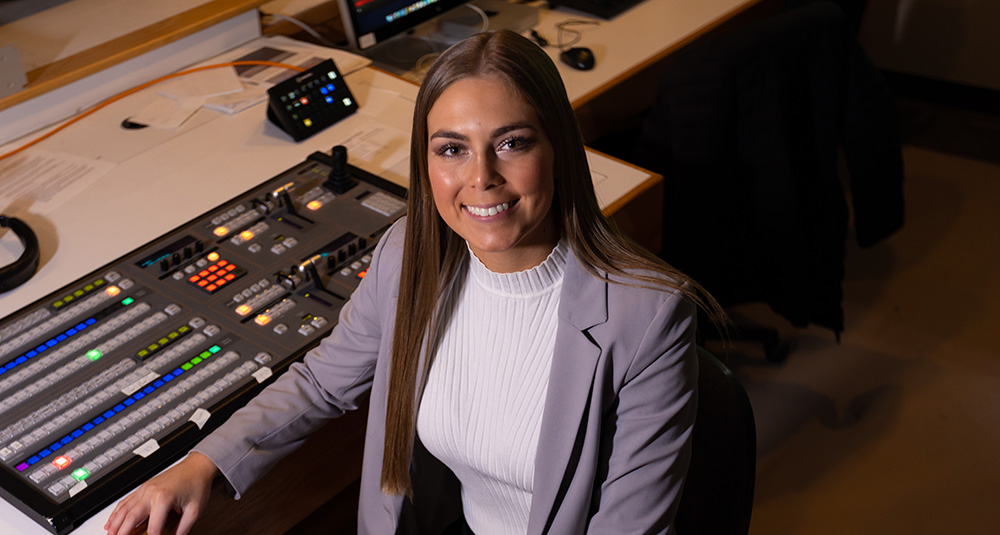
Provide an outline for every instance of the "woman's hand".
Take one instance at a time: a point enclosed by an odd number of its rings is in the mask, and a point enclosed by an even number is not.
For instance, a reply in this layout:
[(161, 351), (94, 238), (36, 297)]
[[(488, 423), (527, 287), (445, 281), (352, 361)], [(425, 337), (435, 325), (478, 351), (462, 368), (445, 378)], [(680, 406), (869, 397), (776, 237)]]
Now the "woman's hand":
[(137, 525), (147, 518), (149, 519), (147, 530), (148, 535), (162, 535), (169, 513), (175, 511), (181, 515), (176, 531), (177, 535), (185, 535), (207, 503), (210, 495), (212, 482), (219, 470), (209, 458), (194, 451), (179, 463), (143, 484), (134, 492), (119, 502), (104, 527), (109, 535), (130, 535)]

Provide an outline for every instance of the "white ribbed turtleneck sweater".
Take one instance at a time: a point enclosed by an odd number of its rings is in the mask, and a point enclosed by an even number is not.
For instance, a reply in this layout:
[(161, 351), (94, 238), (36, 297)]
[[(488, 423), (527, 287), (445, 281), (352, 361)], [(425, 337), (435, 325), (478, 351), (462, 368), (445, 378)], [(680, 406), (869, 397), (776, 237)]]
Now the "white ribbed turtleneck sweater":
[(417, 420), (417, 431), (426, 449), (450, 468), (461, 482), (464, 514), (470, 527), (478, 535), (525, 533), (532, 496), (534, 465), (555, 340), (559, 299), (568, 245), (562, 240), (543, 263), (529, 270), (513, 273), (493, 273), (470, 252), (467, 280), (454, 303), (454, 314), (442, 337), (421, 398)]

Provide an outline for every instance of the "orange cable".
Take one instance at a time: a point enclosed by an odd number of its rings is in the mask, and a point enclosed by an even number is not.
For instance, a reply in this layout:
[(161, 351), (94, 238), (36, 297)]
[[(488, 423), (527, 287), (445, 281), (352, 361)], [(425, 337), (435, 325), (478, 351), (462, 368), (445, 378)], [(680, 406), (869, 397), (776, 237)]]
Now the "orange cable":
[(0, 156), (0, 160), (10, 157), (48, 138), (64, 129), (70, 125), (82, 119), (114, 102), (148, 87), (169, 79), (209, 69), (234, 66), (257, 65), (272, 66), (302, 72), (306, 70), (305, 68), (288, 64), (267, 61), (253, 60), (247, 60), (208, 65), (189, 69), (163, 76), (111, 97), (74, 117), (47, 133), (22, 146)]

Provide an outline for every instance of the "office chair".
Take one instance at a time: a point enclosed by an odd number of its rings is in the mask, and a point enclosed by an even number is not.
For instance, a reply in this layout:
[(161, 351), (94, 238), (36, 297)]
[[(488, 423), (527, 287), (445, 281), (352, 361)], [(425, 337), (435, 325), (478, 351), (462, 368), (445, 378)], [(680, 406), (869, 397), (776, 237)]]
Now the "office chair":
[(748, 396), (738, 378), (720, 361), (707, 351), (698, 347), (699, 373), (698, 385), (699, 395), (692, 444), (692, 457), (675, 522), (678, 535), (746, 535), (749, 529), (754, 493), (756, 461), (756, 433), (754, 416)]

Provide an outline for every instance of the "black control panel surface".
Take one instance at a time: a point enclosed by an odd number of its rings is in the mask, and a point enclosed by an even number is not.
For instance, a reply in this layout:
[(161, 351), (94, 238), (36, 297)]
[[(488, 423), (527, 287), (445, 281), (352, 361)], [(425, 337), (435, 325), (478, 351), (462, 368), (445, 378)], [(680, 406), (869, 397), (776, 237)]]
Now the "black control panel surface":
[(53, 533), (66, 533), (186, 453), (197, 442), (331, 331), (344, 304), (366, 273), (371, 252), (384, 231), (405, 212), (405, 189), (346, 164), (346, 151), (336, 146), (331, 154), (317, 153), (280, 175), (0, 321), (0, 494)]

